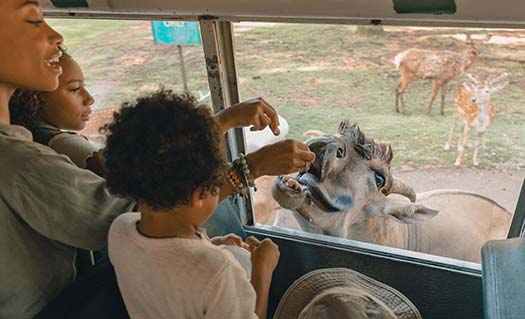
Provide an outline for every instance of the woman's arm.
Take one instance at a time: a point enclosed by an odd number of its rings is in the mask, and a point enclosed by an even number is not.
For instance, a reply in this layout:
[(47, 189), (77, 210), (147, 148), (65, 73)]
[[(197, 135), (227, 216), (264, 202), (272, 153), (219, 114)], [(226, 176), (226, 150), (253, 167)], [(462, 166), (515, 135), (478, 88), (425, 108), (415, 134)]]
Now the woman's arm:
[(267, 102), (261, 97), (257, 97), (231, 106), (221, 111), (214, 115), (215, 119), (219, 126), (222, 134), (225, 134), (229, 129), (239, 127), (251, 126), (252, 131), (264, 129), (268, 125), (276, 136), (280, 133), (278, 116), (276, 110)]
[[(309, 150), (308, 146), (296, 140), (291, 139), (262, 147), (262, 148), (256, 151), (247, 155), (246, 158), (251, 173), (254, 179), (264, 175), (283, 175), (304, 170), (308, 170), (310, 165), (315, 159), (315, 154)], [(226, 181), (220, 189), (220, 195), (219, 200), (221, 201), (234, 192), (232, 185)], [(235, 169), (233, 173), (239, 175)]]

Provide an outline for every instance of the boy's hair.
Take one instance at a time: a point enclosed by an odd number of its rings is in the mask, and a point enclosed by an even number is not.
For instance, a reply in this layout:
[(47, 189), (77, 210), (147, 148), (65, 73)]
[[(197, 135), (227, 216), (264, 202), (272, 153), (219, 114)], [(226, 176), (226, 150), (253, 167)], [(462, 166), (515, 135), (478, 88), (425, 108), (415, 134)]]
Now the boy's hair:
[(222, 185), (222, 176), (227, 166), (221, 146), (221, 135), (217, 124), (206, 107), (198, 104), (195, 98), (189, 95), (176, 95), (170, 90), (161, 90), (144, 97), (138, 98), (135, 104), (125, 103), (119, 112), (114, 114), (114, 121), (101, 129), (107, 136), (107, 145), (105, 149), (106, 165), (108, 170), (107, 185), (112, 193), (123, 196), (128, 196), (155, 209), (170, 209), (180, 204), (187, 204), (192, 193), (201, 185), (205, 191), (215, 192), (216, 188)]

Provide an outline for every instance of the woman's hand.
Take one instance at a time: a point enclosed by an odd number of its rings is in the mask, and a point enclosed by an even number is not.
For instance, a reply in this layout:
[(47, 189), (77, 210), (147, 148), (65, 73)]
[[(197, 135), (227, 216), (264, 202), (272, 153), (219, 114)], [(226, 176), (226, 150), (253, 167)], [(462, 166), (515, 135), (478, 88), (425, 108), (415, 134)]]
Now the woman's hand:
[(210, 242), (215, 245), (231, 245), (240, 247), (248, 250), (249, 248), (248, 244), (244, 242), (243, 242), (242, 238), (234, 234), (230, 233), (230, 234), (224, 236), (220, 236), (214, 237), (210, 239)]
[(278, 116), (276, 110), (260, 96), (234, 105), (223, 110), (214, 116), (221, 130), (222, 134), (225, 134), (229, 129), (238, 127), (253, 126), (249, 129), (252, 131), (261, 130), (270, 125), (272, 132), (276, 135), (280, 134)]
[(263, 175), (284, 175), (300, 171), (304, 171), (308, 170), (315, 159), (315, 153), (311, 152), (307, 145), (296, 140), (288, 139), (288, 140), (265, 146), (258, 150), (247, 155), (246, 157), (250, 171), (254, 179)]

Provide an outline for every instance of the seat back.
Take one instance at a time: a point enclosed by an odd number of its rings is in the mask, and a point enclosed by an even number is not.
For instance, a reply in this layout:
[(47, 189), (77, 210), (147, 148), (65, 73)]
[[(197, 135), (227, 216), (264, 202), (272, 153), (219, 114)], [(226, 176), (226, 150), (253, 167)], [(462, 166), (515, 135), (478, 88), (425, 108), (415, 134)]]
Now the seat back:
[(524, 300), (525, 292), (525, 238), (513, 238), (505, 240), (496, 240), (487, 242), (482, 248), (482, 274), (483, 296), (484, 319), (513, 319), (524, 318), (525, 314), (525, 304)]
[(232, 200), (230, 196), (221, 202), (217, 207), (213, 215), (204, 223), (202, 227), (205, 228), (209, 237), (220, 236), (225, 235), (229, 233), (233, 233), (238, 235), (244, 239), (246, 239), (246, 234), (242, 226), (239, 208)]

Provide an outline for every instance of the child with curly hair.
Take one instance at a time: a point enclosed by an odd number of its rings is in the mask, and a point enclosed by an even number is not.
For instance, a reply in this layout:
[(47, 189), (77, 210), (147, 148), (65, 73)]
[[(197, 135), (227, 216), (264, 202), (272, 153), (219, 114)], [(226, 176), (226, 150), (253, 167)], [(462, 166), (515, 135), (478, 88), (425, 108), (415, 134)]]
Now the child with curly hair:
[(32, 132), (34, 141), (52, 148), (58, 153), (66, 155), (80, 168), (86, 168), (102, 176), (104, 175), (103, 160), (101, 156), (100, 148), (93, 144), (84, 136), (77, 133), (85, 127), (90, 118), (91, 106), (95, 101), (86, 88), (84, 76), (80, 67), (74, 59), (63, 51), (58, 64), (62, 69), (62, 73), (59, 77), (59, 85), (57, 89), (51, 92), (38, 91), (25, 89), (17, 89), (10, 100), (9, 106), (12, 124), (24, 126)]
[[(112, 223), (109, 234), (109, 255), (116, 271), (118, 283), (130, 316), (134, 318), (265, 318), (271, 277), (279, 258), (279, 248), (269, 239), (259, 241), (252, 237), (245, 243), (236, 235), (209, 239), (201, 225), (211, 216), (219, 201), (219, 189), (223, 183), (223, 173), (228, 170), (221, 146), (221, 129), (206, 107), (199, 105), (193, 97), (186, 95), (175, 95), (170, 91), (162, 90), (151, 95), (139, 98), (133, 106), (126, 102), (111, 124), (106, 125), (107, 139), (105, 154), (108, 172), (107, 181), (110, 191), (118, 195), (134, 198), (140, 206), (141, 213), (128, 213), (120, 216)], [(241, 251), (245, 249), (250, 250), (251, 270), (248, 275), (230, 252), (219, 248), (216, 244), (234, 244)]]

